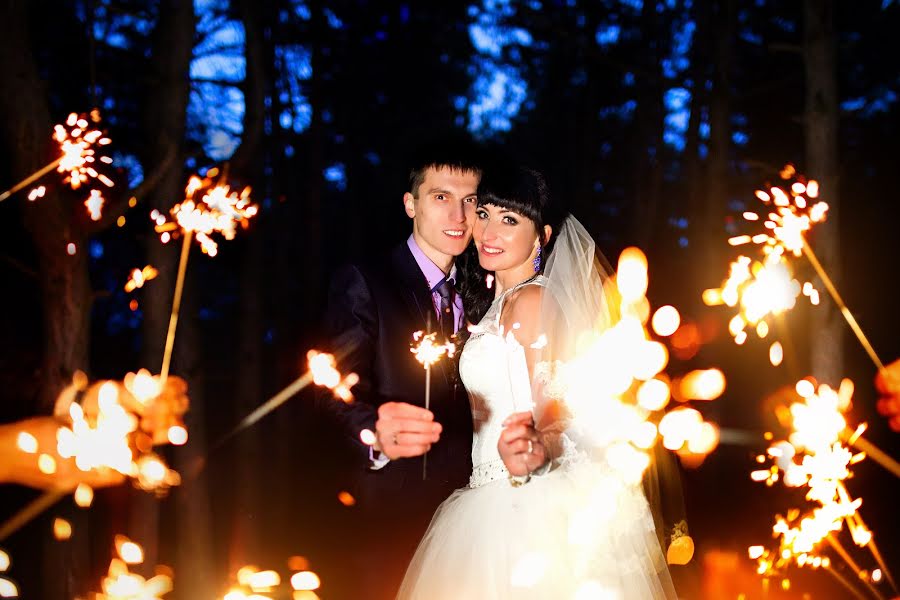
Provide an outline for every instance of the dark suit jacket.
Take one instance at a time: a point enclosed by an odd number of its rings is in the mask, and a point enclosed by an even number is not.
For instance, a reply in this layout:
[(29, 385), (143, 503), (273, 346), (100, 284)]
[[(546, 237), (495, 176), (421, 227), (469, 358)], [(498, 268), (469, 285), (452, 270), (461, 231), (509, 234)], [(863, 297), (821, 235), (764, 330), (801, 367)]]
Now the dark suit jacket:
[[(354, 484), (358, 511), (363, 517), (366, 537), (375, 538), (382, 532), (394, 540), (396, 556), (384, 556), (384, 540), (376, 541), (379, 569), (395, 562), (400, 577), (435, 509), (454, 490), (467, 484), (471, 469), (472, 418), (466, 393), (456, 374), (456, 362), (444, 358), (432, 368), (430, 408), (443, 428), (440, 441), (432, 446), (427, 458), (427, 480), (422, 479), (422, 457), (397, 459), (379, 470), (368, 469), (368, 447), (360, 443), (359, 434), (364, 428), (374, 432), (378, 406), (387, 401), (401, 401), (424, 407), (425, 372), (410, 350), (413, 332), (426, 329), (429, 312), (434, 323), (433, 304), (427, 282), (404, 240), (387, 255), (339, 269), (332, 280), (325, 325), (335, 352), (350, 351), (339, 363), (340, 372), (356, 372), (361, 379), (353, 389), (354, 401), (351, 405), (332, 400), (325, 403), (327, 410), (337, 418), (360, 459)], [(381, 581), (400, 580), (381, 571)]]

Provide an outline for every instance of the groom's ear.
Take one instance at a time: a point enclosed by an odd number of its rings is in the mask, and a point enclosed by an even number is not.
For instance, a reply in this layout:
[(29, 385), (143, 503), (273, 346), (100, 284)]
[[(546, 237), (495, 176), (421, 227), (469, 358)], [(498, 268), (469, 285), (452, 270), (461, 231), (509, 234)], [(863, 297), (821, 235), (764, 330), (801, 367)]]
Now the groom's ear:
[(406, 213), (410, 218), (414, 218), (416, 214), (415, 209), (415, 197), (409, 192), (405, 192), (403, 198), (404, 208)]

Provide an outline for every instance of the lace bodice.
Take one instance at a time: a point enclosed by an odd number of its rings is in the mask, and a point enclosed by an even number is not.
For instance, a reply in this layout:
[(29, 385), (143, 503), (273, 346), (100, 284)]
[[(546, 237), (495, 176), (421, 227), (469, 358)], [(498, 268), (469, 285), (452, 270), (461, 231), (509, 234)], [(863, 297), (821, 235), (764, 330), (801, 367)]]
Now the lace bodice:
[(470, 478), (469, 487), (477, 487), (498, 479), (504, 479), (509, 475), (496, 448), (504, 420), (513, 413), (532, 409), (531, 385), (523, 348), (514, 339), (511, 332), (501, 331), (500, 318), (504, 302), (509, 293), (525, 285), (546, 285), (545, 277), (539, 276), (506, 291), (496, 298), (483, 318), (474, 328), (460, 358), (460, 375), (469, 395), (474, 431), (472, 453), (473, 472)]

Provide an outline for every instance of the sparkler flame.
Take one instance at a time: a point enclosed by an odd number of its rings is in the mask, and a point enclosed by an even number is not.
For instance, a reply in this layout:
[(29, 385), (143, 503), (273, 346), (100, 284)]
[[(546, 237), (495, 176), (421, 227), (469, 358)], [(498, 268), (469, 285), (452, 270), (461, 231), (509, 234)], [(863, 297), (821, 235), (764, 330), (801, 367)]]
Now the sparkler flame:
[(353, 400), (351, 388), (359, 382), (359, 376), (355, 373), (351, 373), (343, 378), (336, 368), (336, 358), (331, 354), (318, 352), (311, 349), (307, 354), (309, 370), (313, 378), (313, 383), (331, 389), (335, 397), (349, 403)]
[[(249, 565), (240, 568), (235, 575), (236, 584), (230, 586), (228, 590), (223, 596), (223, 600), (270, 600), (283, 597), (281, 590), (285, 587), (281, 576), (276, 570), (260, 570), (255, 566)], [(294, 598), (305, 598), (314, 599), (319, 597), (312, 591), (320, 588), (321, 582), (317, 574), (306, 569), (306, 560), (296, 560), (302, 557), (293, 557), (289, 562), (289, 569), (298, 571), (289, 576), (290, 588), (294, 591), (289, 594)]]
[[(651, 339), (647, 324), (650, 316), (650, 306), (645, 295), (649, 284), (646, 257), (637, 248), (628, 248), (620, 258), (615, 282), (621, 318), (602, 333), (582, 336), (577, 355), (566, 363), (538, 363), (536, 377), (543, 382), (545, 395), (562, 398), (573, 416), (572, 423), (590, 423), (588, 430), (580, 432), (596, 446), (607, 448), (606, 457), (625, 482), (638, 483), (650, 463), (649, 451), (660, 439), (666, 448), (678, 452), (682, 459), (701, 459), (714, 450), (719, 440), (718, 428), (704, 420), (700, 412), (690, 407), (680, 407), (665, 413), (675, 385), (681, 385), (689, 391), (685, 398), (679, 393), (679, 400), (713, 400), (724, 391), (725, 379), (721, 371), (714, 369), (689, 373), (682, 385), (663, 374), (669, 359), (667, 346)], [(653, 326), (658, 335), (665, 337), (675, 333), (682, 322), (676, 308), (667, 306), (654, 313)]]
[(170, 215), (174, 221), (167, 221), (165, 216), (157, 213), (153, 218), (156, 224), (156, 231), (161, 234), (161, 239), (165, 242), (171, 238), (171, 232), (180, 230), (183, 234), (189, 232), (193, 234), (200, 245), (203, 252), (214, 257), (218, 250), (218, 243), (211, 237), (215, 232), (227, 240), (233, 239), (238, 225), (246, 228), (249, 224), (249, 219), (257, 214), (259, 207), (251, 202), (250, 197), (251, 187), (246, 187), (241, 191), (232, 191), (229, 185), (214, 182), (220, 171), (214, 168), (209, 170), (204, 178), (195, 175), (190, 177), (185, 190), (185, 199), (171, 209)]
[(162, 600), (162, 596), (173, 590), (173, 580), (170, 569), (166, 567), (156, 567), (157, 574), (150, 579), (146, 579), (140, 575), (129, 572), (128, 564), (139, 564), (143, 562), (143, 548), (124, 536), (118, 535), (115, 538), (115, 545), (118, 557), (111, 560), (108, 573), (101, 581), (101, 593), (95, 595), (96, 600)]
[(65, 173), (64, 183), (69, 184), (74, 191), (91, 179), (97, 179), (108, 187), (113, 187), (113, 182), (105, 175), (95, 170), (99, 162), (110, 165), (112, 161), (109, 157), (100, 155), (95, 147), (108, 145), (111, 141), (101, 130), (93, 128), (91, 122), (99, 123), (99, 113), (95, 111), (91, 113), (89, 121), (86, 115), (70, 114), (64, 124), (55, 125), (53, 137), (59, 144), (63, 155), (57, 167), (58, 173)]
[[(136, 486), (144, 490), (162, 493), (169, 487), (180, 482), (179, 474), (170, 469), (152, 450), (154, 444), (166, 443), (173, 428), (184, 428), (181, 416), (187, 409), (186, 385), (179, 378), (172, 378), (164, 390), (159, 384), (159, 378), (152, 376), (145, 369), (135, 373), (129, 373), (122, 383), (107, 381), (88, 388), (82, 400), (88, 410), (76, 401), (57, 410), (66, 410), (72, 421), (71, 426), (57, 430), (57, 451), (61, 457), (74, 459), (76, 466), (83, 471), (94, 469), (112, 469), (131, 478)], [(92, 494), (80, 487), (76, 492), (76, 501), (81, 505), (89, 505)], [(83, 381), (74, 383), (73, 388), (87, 389), (87, 384)], [(74, 393), (66, 391), (61, 397), (74, 397)], [(186, 442), (186, 428), (183, 437)]]
[(801, 291), (815, 306), (819, 300), (818, 292), (809, 281), (801, 284), (794, 278), (789, 256), (800, 257), (805, 245), (805, 236), (815, 224), (825, 220), (828, 208), (826, 202), (812, 200), (818, 196), (818, 184), (797, 174), (793, 166), (788, 165), (781, 172), (782, 179), (786, 180), (782, 187), (772, 186), (766, 191), (758, 189), (754, 195), (770, 209), (763, 222), (757, 213), (748, 211), (743, 216), (749, 223), (763, 223), (763, 231), (752, 235), (738, 235), (728, 241), (733, 247), (751, 243), (760, 246), (763, 256), (761, 261), (741, 255), (731, 263), (728, 278), (721, 288), (706, 290), (703, 294), (704, 303), (711, 306), (725, 304), (730, 307), (740, 306), (738, 314), (731, 319), (729, 329), (736, 343), (743, 344), (747, 337), (746, 326), (756, 326), (758, 337), (765, 337), (769, 330), (768, 318), (792, 309)]
[(432, 366), (445, 356), (451, 358), (455, 355), (456, 347), (454, 343), (447, 341), (443, 344), (436, 344), (437, 333), (424, 334), (424, 331), (418, 331), (413, 334), (413, 341), (418, 343), (409, 349), (414, 355), (417, 361), (427, 368)]
[[(778, 548), (770, 550), (760, 546), (751, 546), (748, 551), (750, 558), (757, 561), (757, 573), (767, 576), (775, 575), (792, 565), (815, 568), (828, 567), (831, 559), (823, 555), (823, 543), (827, 541), (838, 549), (839, 544), (835, 537), (846, 525), (855, 544), (863, 548), (872, 542), (873, 535), (861, 518), (858, 511), (862, 503), (862, 498), (852, 499), (844, 483), (852, 475), (850, 467), (866, 457), (863, 453), (855, 453), (841, 440), (848, 428), (844, 414), (851, 406), (853, 383), (845, 379), (837, 390), (823, 384), (816, 388), (810, 380), (800, 380), (795, 387), (800, 399), (781, 412), (791, 430), (788, 439), (772, 443), (766, 454), (771, 463), (770, 468), (752, 471), (751, 478), (771, 486), (781, 479), (787, 487), (807, 487), (806, 500), (817, 505), (806, 513), (794, 508), (785, 515), (777, 515), (773, 533), (778, 541)], [(767, 458), (761, 455), (758, 462), (765, 463)]]

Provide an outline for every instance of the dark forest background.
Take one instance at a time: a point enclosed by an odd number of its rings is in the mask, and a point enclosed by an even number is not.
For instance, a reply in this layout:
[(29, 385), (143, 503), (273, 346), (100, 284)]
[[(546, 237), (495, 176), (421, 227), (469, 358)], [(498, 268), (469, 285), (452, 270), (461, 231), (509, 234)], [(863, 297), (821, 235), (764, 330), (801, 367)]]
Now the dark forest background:
[[(193, 250), (172, 371), (190, 382), (189, 444), (167, 454), (182, 472), (251, 409), (303, 373), (306, 350), (321, 342), (319, 327), (329, 272), (348, 258), (388, 248), (408, 235), (410, 225), (401, 208), (409, 158), (421, 143), (444, 134), (464, 135), (516, 156), (548, 174), (554, 194), (566, 201), (612, 262), (628, 244), (642, 247), (650, 260), (650, 297), (654, 305), (673, 304), (704, 333), (705, 347), (672, 369), (719, 366), (729, 379), (727, 393), (702, 411), (725, 430), (751, 433), (750, 444), (725, 443), (697, 469), (684, 471), (686, 506), (698, 553), (691, 565), (674, 569), (683, 598), (763, 597), (745, 548), (769, 542), (773, 516), (801, 500), (797, 494), (751, 482), (748, 474), (774, 420), (763, 398), (809, 372), (835, 385), (843, 375), (857, 382), (853, 419), (871, 423), (867, 437), (898, 457), (900, 440), (874, 411), (873, 368), (821, 287), (823, 305), (811, 310), (801, 298), (781, 334), (792, 350), (790, 366), (769, 367), (764, 339), (736, 347), (727, 331), (728, 311), (703, 307), (699, 293), (720, 284), (735, 253), (724, 240), (741, 231), (741, 212), (756, 208), (753, 192), (788, 162), (821, 183), (830, 217), (812, 236), (816, 251), (883, 360), (900, 357), (900, 320), (896, 311), (900, 62), (900, 5), (889, 0), (489, 0), (438, 3), (349, 0), (3, 0), (0, 4), (0, 186), (4, 189), (54, 158), (51, 128), (69, 113), (101, 108), (117, 170), (101, 222), (88, 219), (81, 196), (48, 175), (46, 197), (30, 203), (22, 193), (0, 204), (0, 271), (4, 283), (0, 315), (0, 421), (49, 412), (58, 393), (78, 368), (97, 378), (118, 378), (141, 367), (159, 370), (180, 245), (160, 243), (148, 215), (181, 201), (188, 175), (228, 162), (231, 181), (251, 186), (262, 213), (213, 259)], [(289, 555), (304, 554), (323, 581), (321, 598), (341, 598), (342, 560), (357, 534), (337, 496), (344, 488), (346, 463), (333, 429), (317, 415), (310, 391), (210, 454), (204, 470), (160, 501), (126, 488), (103, 491), (88, 513), (65, 501), (4, 542), (25, 598), (68, 598), (96, 587), (109, 562), (112, 533), (125, 532), (148, 549), (147, 563), (175, 566), (177, 598), (207, 598), (223, 592), (230, 573), (247, 562), (279, 569)], [(890, 565), (900, 569), (899, 483), (869, 460), (850, 483)], [(824, 573), (798, 573), (791, 591), (770, 591), (771, 598), (840, 598), (842, 593)], [(132, 295), (122, 289), (130, 271), (147, 263), (159, 268), (160, 276)], [(0, 517), (11, 515), (36, 492), (0, 486)], [(51, 541), (51, 522), (57, 513), (72, 519), (76, 534), (67, 544)], [(728, 573), (726, 588), (717, 588), (714, 573)]]

